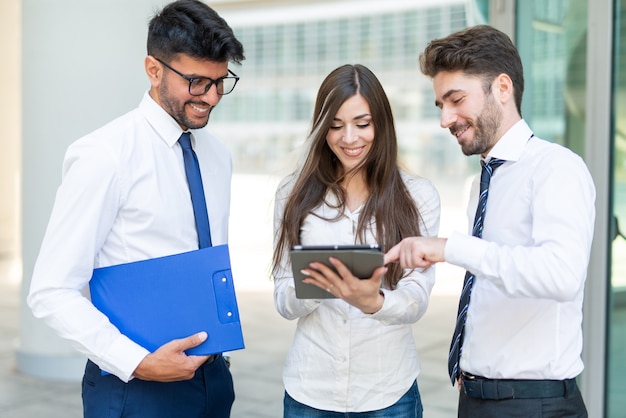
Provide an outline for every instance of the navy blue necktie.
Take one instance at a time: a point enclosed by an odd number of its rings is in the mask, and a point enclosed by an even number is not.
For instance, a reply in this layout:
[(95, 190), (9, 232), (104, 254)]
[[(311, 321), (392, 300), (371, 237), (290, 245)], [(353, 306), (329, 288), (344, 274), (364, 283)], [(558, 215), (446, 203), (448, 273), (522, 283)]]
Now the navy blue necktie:
[[(460, 299), (456, 324), (450, 348), (448, 363), (448, 370), (453, 386), (459, 377), (459, 363), (462, 345), (464, 330), (470, 299), (471, 292), (475, 277), (471, 272), (467, 271), (465, 276), (463, 288)], [(504, 163), (504, 160), (496, 159), (492, 159), (487, 163), (481, 162), (482, 168), (480, 182), (480, 191), (478, 203), (474, 221), (472, 235), (481, 238), (483, 230), (483, 222), (485, 216), (489, 184), (494, 171), (498, 167)]]
[(191, 145), (189, 132), (184, 132), (178, 140), (182, 148), (186, 175), (191, 197), (199, 243), (199, 248), (203, 248), (212, 246), (209, 221), (200, 169), (197, 157)]

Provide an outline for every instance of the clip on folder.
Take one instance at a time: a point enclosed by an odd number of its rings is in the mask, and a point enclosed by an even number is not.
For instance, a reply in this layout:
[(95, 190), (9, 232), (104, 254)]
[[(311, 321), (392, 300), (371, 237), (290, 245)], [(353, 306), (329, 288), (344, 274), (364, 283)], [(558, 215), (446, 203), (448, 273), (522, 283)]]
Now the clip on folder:
[(242, 349), (244, 344), (231, 270), (228, 245), (221, 245), (175, 255), (95, 269), (90, 284), (92, 303), (125, 335), (151, 352), (173, 339), (183, 338), (205, 330), (209, 337), (199, 346), (186, 350), (188, 355), (207, 355)]

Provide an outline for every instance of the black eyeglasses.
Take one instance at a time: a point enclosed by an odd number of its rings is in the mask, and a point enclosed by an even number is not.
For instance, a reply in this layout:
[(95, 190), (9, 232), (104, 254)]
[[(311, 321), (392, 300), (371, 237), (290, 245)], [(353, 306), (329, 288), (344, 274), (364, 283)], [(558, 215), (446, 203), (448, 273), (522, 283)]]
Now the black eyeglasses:
[(216, 80), (206, 77), (190, 77), (178, 71), (157, 57), (153, 57), (164, 66), (189, 82), (189, 94), (193, 96), (201, 96), (207, 93), (211, 87), (215, 84), (218, 95), (225, 95), (231, 93), (234, 89), (240, 78), (228, 68), (229, 76), (221, 77)]

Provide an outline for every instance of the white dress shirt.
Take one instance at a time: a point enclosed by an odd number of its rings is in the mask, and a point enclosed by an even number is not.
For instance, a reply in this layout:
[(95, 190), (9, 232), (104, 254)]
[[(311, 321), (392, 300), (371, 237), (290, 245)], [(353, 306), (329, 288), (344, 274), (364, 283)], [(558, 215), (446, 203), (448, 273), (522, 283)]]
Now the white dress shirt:
[[(368, 315), (340, 299), (313, 300), (296, 298), (291, 263), (285, 258), (280, 269), (274, 275), (276, 309), (285, 319), (298, 319), (294, 340), (287, 357), (283, 375), (284, 386), (289, 395), (298, 401), (315, 408), (341, 412), (359, 412), (382, 409), (397, 402), (412, 385), (420, 371), (420, 367), (411, 326), (425, 313), (434, 281), (434, 267), (424, 271), (414, 271), (400, 281), (395, 290), (382, 289), (385, 295), (383, 307), (376, 314)], [(313, 211), (319, 216), (307, 215), (301, 230), (300, 240), (302, 245), (327, 244), (355, 244), (355, 234), (361, 208), (352, 213), (346, 211), (337, 222), (324, 221), (336, 217), (337, 210), (325, 204)], [(438, 234), (440, 209), (439, 195), (429, 181), (402, 173), (402, 177), (422, 216), (421, 233), (426, 236), (434, 236)], [(286, 200), (293, 187), (294, 177), (287, 177), (278, 187), (275, 208), (275, 228), (280, 225)], [(372, 231), (376, 226), (372, 224), (372, 229), (368, 231), (365, 243), (377, 243)], [(334, 199), (327, 195), (332, 204)]]
[[(523, 379), (562, 379), (575, 377), (584, 369), (581, 358), (582, 342), (582, 314), (583, 292), (592, 241), (595, 215), (595, 188), (587, 168), (582, 159), (567, 148), (535, 137), (525, 121), (521, 120), (500, 139), (488, 155), (488, 159), (499, 158), (507, 161), (494, 172), (490, 186), (482, 239), (457, 233), (450, 236), (445, 247), (446, 261), (467, 269), (476, 275), (467, 318), (460, 366), (463, 371), (490, 378)], [(473, 186), (467, 217), (472, 225), (478, 198), (478, 177)]]
[[(123, 335), (83, 294), (94, 268), (120, 264), (199, 249), (192, 205), (186, 179), (181, 148), (177, 141), (182, 132), (178, 124), (146, 93), (138, 108), (78, 140), (68, 148), (63, 165), (63, 175), (47, 230), (34, 269), (28, 301), (36, 317), (42, 318), (62, 337), (71, 341), (75, 347), (103, 369), (127, 381), (148, 351)], [(207, 204), (213, 245), (226, 244), (230, 200), (231, 158), (227, 148), (205, 129), (192, 130), (192, 143), (199, 160)]]

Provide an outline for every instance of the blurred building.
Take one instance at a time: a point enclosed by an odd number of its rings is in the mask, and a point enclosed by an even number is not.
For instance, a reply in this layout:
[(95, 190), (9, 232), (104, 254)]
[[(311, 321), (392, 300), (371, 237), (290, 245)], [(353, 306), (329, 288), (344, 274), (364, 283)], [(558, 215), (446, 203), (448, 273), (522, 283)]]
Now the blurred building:
[(392, 104), (396, 120), (401, 156), (408, 169), (428, 177), (447, 175), (467, 175), (468, 160), (460, 154), (454, 141), (442, 140), (450, 136), (440, 128), (429, 81), (418, 72), (418, 56), (429, 40), (463, 28), (477, 17), (483, 21), (478, 14), (467, 13), (470, 4), (463, 0), (425, 0), (414, 2), (392, 0), (388, 1), (300, 2), (244, 2), (223, 4), (223, 13), (246, 48), (247, 59), (242, 67), (234, 70), (242, 77), (235, 95), (222, 102), (212, 121), (214, 129), (227, 139), (234, 152), (236, 169), (243, 172), (274, 173), (297, 160), (311, 124), (312, 111), (318, 87), (326, 75), (338, 66), (348, 63), (364, 64), (375, 72), (384, 86)]

